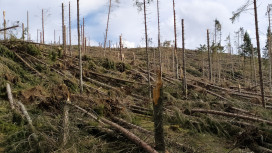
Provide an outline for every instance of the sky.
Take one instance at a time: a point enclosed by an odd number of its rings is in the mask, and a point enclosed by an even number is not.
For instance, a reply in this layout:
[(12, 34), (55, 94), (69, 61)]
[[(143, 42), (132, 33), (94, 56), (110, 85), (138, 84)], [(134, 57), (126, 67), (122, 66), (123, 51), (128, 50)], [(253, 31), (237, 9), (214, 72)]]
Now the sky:
[[(206, 30), (214, 31), (214, 19), (219, 20), (222, 25), (222, 44), (225, 45), (225, 39), (230, 33), (233, 45), (237, 41), (234, 32), (239, 30), (241, 26), (249, 33), (252, 39), (252, 43), (256, 46), (254, 18), (254, 11), (250, 10), (242, 14), (238, 20), (233, 25), (230, 19), (232, 12), (236, 10), (248, 0), (176, 0), (177, 37), (177, 43), (180, 48), (182, 44), (181, 35), (181, 19), (185, 20), (185, 47), (189, 49), (196, 49), (201, 44), (206, 44), (207, 41)], [(61, 4), (64, 3), (65, 9), (65, 23), (68, 27), (68, 8), (69, 0), (0, 0), (0, 27), (3, 27), (3, 15), (2, 11), (6, 10), (6, 18), (8, 26), (18, 23), (17, 21), (26, 25), (27, 21), (27, 11), (29, 11), (30, 23), (30, 32), (32, 41), (37, 41), (37, 30), (41, 31), (42, 23), (41, 16), (43, 8), (45, 12), (45, 42), (49, 43), (54, 40), (54, 30), (56, 30), (56, 41), (58, 41), (61, 31), (62, 25), (61, 14)], [(113, 0), (112, 12), (110, 18), (110, 22), (108, 35), (108, 39), (114, 44), (119, 41), (119, 37), (122, 33), (123, 41), (125, 47), (132, 47), (145, 46), (144, 41), (144, 16), (142, 11), (139, 11), (135, 5), (135, 0), (119, 0), (120, 3), (117, 3)], [(85, 20), (85, 30), (87, 39), (90, 40), (92, 46), (97, 46), (99, 42), (103, 43), (106, 26), (109, 0), (80, 0), (80, 13), (81, 23), (84, 16)], [(163, 42), (167, 40), (174, 40), (173, 2), (173, 0), (160, 0), (161, 40)], [(157, 28), (157, 9), (156, 0), (147, 5), (148, 36), (152, 41), (151, 46), (156, 46), (158, 33)], [(261, 49), (265, 46), (267, 28), (268, 26), (268, 18), (266, 13), (269, 0), (257, 0), (260, 32)], [(72, 44), (77, 44), (76, 8), (76, 0), (71, 0), (72, 36)], [(21, 27), (12, 33), (21, 35)], [(0, 38), (4, 38), (1, 33)]]

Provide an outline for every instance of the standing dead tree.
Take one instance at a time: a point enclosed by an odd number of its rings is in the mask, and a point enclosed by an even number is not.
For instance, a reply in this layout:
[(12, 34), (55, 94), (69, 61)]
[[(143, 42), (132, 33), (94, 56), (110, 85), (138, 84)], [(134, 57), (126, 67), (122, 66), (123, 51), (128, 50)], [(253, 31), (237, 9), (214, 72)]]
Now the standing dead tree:
[(24, 27), (24, 23), (22, 23), (22, 39), (24, 42), (25, 38), (25, 34), (24, 36), (25, 32)]
[(72, 56), (71, 45), (71, 6), (69, 1), (69, 48), (70, 56)]
[(209, 69), (209, 81), (212, 81), (212, 73), (211, 60), (210, 45), (209, 30), (207, 30), (207, 41), (208, 55)]
[(160, 73), (162, 77), (162, 60), (161, 46), (160, 31), (160, 13), (159, 4), (159, 0), (157, 0), (157, 11), (158, 25), (158, 44), (159, 58), (160, 71), (161, 73)]
[(44, 44), (44, 10), (42, 8), (42, 44)]
[[(3, 15), (4, 25), (4, 29), (6, 29), (6, 20), (5, 15), (6, 15), (5, 11), (3, 11)], [(6, 30), (4, 30), (4, 40), (6, 40)]]
[(271, 73), (272, 65), (272, 53), (271, 53), (272, 51), (271, 46), (272, 48), (271, 43), (271, 38), (272, 40), (271, 35), (271, 20), (270, 15), (272, 4), (270, 4), (270, 6), (269, 4), (267, 8), (268, 20), (269, 25), (268, 30), (268, 50), (270, 63), (269, 61), (270, 65), (269, 63), (269, 85), (271, 92), (272, 90), (272, 79), (271, 81), (272, 75), (272, 71)]
[(27, 41), (30, 41), (29, 26), (29, 12), (27, 10)]
[(80, 24), (79, 11), (79, 0), (77, 0), (77, 22), (78, 38), (78, 44), (79, 56), (79, 60), (80, 76), (80, 83), (79, 81), (80, 85), (80, 92), (83, 93), (83, 81), (82, 74), (83, 76), (82, 71), (82, 57), (81, 53), (80, 38), (80, 27), (79, 22)]
[(112, 0), (109, 0), (109, 6), (108, 13), (107, 24), (105, 36), (104, 45), (104, 56), (105, 58), (105, 53), (107, 41), (108, 30), (109, 24), (110, 14), (111, 12)]
[[(260, 44), (259, 33), (258, 16), (257, 5), (257, 1), (255, 0), (253, 1), (254, 7), (254, 12), (255, 22), (256, 38), (257, 47), (258, 57), (259, 70), (260, 86), (261, 90), (262, 104), (264, 108), (266, 104), (265, 103), (264, 93), (263, 80), (262, 64), (261, 53)], [(233, 12), (233, 16), (229, 19), (231, 19), (233, 23), (241, 14), (242, 13), (248, 10), (248, 7), (252, 4), (251, 1), (252, 0), (248, 0), (246, 3), (235, 12)]]
[(174, 22), (174, 31), (175, 41), (174, 46), (175, 60), (176, 64), (175, 62), (176, 66), (176, 79), (180, 78), (179, 77), (179, 75), (178, 70), (179, 72), (178, 68), (179, 64), (178, 61), (177, 46), (177, 37), (176, 22), (176, 17), (175, 4), (175, 0), (173, 0), (173, 8)]
[[(149, 54), (148, 52), (149, 44), (148, 40), (149, 42), (148, 36), (147, 21), (147, 15), (146, 11), (147, 13), (146, 9), (147, 11), (146, 4), (146, 0), (143, 0), (143, 2), (138, 2), (138, 0), (136, 1), (136, 5), (137, 5), (139, 10), (142, 10), (142, 5), (144, 6), (143, 11), (144, 9), (144, 17), (145, 33), (145, 40), (146, 48), (145, 46), (146, 56), (147, 67), (148, 77), (148, 85), (149, 97), (151, 100), (152, 96), (152, 90), (150, 78), (151, 77), (150, 74), (150, 67)], [(151, 0), (147, 0), (148, 4)]]
[(184, 36), (185, 38), (184, 33), (184, 19), (182, 19), (181, 23), (182, 21), (182, 46), (183, 62), (183, 90), (184, 92), (186, 100), (187, 98), (187, 88), (186, 73), (186, 59), (185, 55), (186, 57), (185, 52), (185, 40)]
[(63, 46), (64, 53), (66, 56), (66, 34), (65, 36), (66, 30), (64, 20), (64, 3), (62, 3), (62, 32)]

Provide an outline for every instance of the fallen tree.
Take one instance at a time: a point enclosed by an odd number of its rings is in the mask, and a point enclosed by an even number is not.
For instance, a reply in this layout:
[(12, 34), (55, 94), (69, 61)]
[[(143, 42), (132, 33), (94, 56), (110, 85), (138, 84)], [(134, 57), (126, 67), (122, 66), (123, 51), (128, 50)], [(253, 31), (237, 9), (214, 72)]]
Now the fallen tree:
[(256, 122), (260, 122), (265, 123), (268, 125), (271, 125), (272, 127), (272, 121), (265, 120), (260, 118), (250, 116), (242, 115), (234, 113), (223, 112), (221, 111), (212, 110), (198, 109), (193, 109), (189, 112), (194, 113), (204, 113), (218, 115), (229, 117), (234, 117), (238, 118), (252, 121)]

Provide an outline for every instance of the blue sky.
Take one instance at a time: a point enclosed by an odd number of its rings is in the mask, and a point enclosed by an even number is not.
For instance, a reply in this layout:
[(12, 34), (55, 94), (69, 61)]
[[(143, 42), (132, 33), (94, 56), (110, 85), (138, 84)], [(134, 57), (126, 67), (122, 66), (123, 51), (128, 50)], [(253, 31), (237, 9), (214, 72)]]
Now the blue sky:
[[(230, 33), (234, 42), (234, 31), (237, 31), (240, 27), (244, 27), (252, 37), (252, 41), (255, 45), (255, 35), (253, 9), (241, 15), (240, 19), (233, 25), (229, 19), (234, 11), (247, 0), (176, 0), (177, 25), (178, 37), (178, 46), (181, 47), (181, 19), (185, 18), (185, 30), (186, 48), (194, 49), (200, 45), (206, 43), (206, 29), (213, 31), (214, 19), (216, 18), (221, 22), (223, 29), (223, 34), (222, 38), (224, 41), (228, 34)], [(0, 0), (0, 23), (2, 28), (3, 19), (2, 11), (6, 9), (6, 16), (9, 25), (18, 21), (26, 23), (26, 13), (29, 9), (30, 17), (30, 28), (31, 38), (36, 41), (37, 29), (41, 29), (41, 9), (47, 10), (45, 21), (45, 39), (47, 43), (53, 41), (54, 37), (54, 28), (57, 32), (57, 38), (61, 33), (61, 3), (63, 2), (65, 6), (66, 23), (68, 26), (68, 6), (69, 0)], [(120, 0), (120, 4), (113, 3), (113, 8), (110, 20), (109, 38), (113, 43), (117, 42), (119, 35), (123, 35), (125, 45), (131, 47), (144, 46), (143, 40), (144, 36), (143, 13), (138, 11), (134, 4), (135, 0)], [(108, 6), (108, 0), (80, 0), (81, 18), (84, 16), (86, 19), (86, 35), (90, 40), (92, 45), (96, 45), (103, 40), (106, 26)], [(172, 0), (160, 0), (161, 14), (161, 29), (162, 41), (174, 39)], [(156, 0), (148, 6), (148, 33), (153, 42), (152, 46), (157, 45), (157, 28), (156, 5)], [(258, 0), (259, 12), (259, 19), (261, 39), (261, 47), (265, 47), (266, 31), (268, 24), (267, 16), (265, 15), (269, 0)], [(72, 41), (74, 45), (77, 41), (76, 14), (76, 0), (71, 0), (72, 20)], [(19, 28), (16, 33), (20, 35), (21, 31)], [(0, 35), (1, 39), (4, 36)]]

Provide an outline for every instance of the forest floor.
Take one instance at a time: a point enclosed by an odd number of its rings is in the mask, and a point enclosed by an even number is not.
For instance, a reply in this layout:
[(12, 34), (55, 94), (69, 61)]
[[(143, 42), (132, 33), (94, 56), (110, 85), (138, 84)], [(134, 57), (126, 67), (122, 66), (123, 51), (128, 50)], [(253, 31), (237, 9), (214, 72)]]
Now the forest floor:
[[(68, 52), (66, 57), (62, 53), (62, 49), (58, 46), (32, 44), (19, 41), (0, 42), (0, 152), (14, 153), (31, 152), (62, 152), (133, 153), (146, 151), (143, 147), (139, 146), (112, 124), (114, 123), (128, 131), (153, 148), (155, 144), (154, 140), (153, 103), (149, 100), (145, 52), (143, 48), (124, 49), (125, 60), (120, 62), (119, 51), (115, 49), (107, 49), (104, 57), (104, 49), (97, 47), (88, 48), (83, 54), (83, 70), (84, 92), (80, 94), (78, 56), (76, 46), (72, 47), (72, 55)], [(182, 89), (182, 79), (176, 79), (173, 69), (171, 48), (162, 48), (163, 54), (163, 74), (164, 132), (167, 152), (212, 152), (216, 153), (229, 152), (272, 152), (272, 96), (266, 82), (265, 87), (267, 109), (263, 108), (260, 100), (259, 87), (254, 87), (258, 82), (252, 81), (252, 70), (248, 59), (244, 70), (240, 56), (233, 56), (233, 61), (230, 61), (229, 55), (221, 53), (215, 56), (214, 64), (214, 80), (210, 82), (207, 78), (208, 62), (202, 63), (202, 54), (197, 51), (190, 50), (186, 51), (187, 63), (188, 95), (186, 99)], [(15, 103), (19, 101), (24, 104), (35, 128), (34, 132), (29, 128), (27, 120), (22, 115), (11, 110), (7, 96), (6, 86), (9, 82)], [(158, 65), (158, 54), (156, 49), (150, 48), (151, 72), (151, 84), (155, 85), (157, 77), (156, 72)], [(63, 146), (63, 139), (64, 109), (66, 105), (69, 111), (69, 135), (67, 143)], [(234, 73), (232, 74), (231, 65), (234, 64)], [(34, 140), (34, 133), (38, 136), (38, 140)], [(268, 65), (264, 60), (264, 70)], [(203, 58), (207, 62), (206, 52)], [(265, 79), (269, 72), (264, 72)], [(220, 68), (220, 79), (217, 72)], [(239, 92), (238, 84), (242, 85)]]

